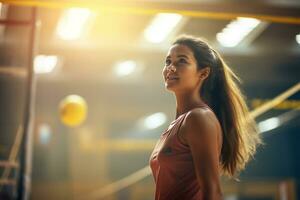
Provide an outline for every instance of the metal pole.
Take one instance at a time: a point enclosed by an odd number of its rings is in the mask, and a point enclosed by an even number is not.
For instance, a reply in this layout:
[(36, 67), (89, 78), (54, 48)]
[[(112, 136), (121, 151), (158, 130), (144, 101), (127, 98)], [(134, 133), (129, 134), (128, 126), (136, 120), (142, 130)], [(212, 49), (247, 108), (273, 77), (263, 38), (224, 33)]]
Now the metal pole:
[(32, 147), (32, 136), (33, 132), (32, 128), (33, 126), (34, 112), (35, 88), (33, 61), (34, 59), (35, 41), (36, 19), (36, 8), (33, 6), (31, 14), (31, 19), (29, 40), (28, 51), (28, 65), (27, 63), (28, 70), (27, 89), (25, 109), (24, 118), (24, 127), (23, 132), (24, 130), (20, 151), (20, 174), (18, 184), (18, 188), (17, 199), (21, 200), (25, 200), (29, 199), (31, 184)]

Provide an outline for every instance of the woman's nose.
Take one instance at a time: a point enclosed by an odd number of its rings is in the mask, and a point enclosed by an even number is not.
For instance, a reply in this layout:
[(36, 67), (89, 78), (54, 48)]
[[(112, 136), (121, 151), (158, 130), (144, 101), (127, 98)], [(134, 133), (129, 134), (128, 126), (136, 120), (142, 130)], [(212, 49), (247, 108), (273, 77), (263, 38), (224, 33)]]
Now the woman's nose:
[(166, 69), (169, 71), (174, 71), (172, 72), (176, 71), (176, 66), (175, 68), (174, 64), (170, 64), (168, 68)]

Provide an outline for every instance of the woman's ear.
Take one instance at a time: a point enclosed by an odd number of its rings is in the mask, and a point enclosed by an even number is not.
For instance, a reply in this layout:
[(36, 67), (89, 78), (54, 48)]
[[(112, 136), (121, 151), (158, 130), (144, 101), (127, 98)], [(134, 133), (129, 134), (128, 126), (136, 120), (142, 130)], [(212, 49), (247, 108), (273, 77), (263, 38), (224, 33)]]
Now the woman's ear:
[(210, 68), (208, 67), (206, 67), (200, 70), (200, 77), (203, 81), (204, 80), (209, 76), (210, 72)]

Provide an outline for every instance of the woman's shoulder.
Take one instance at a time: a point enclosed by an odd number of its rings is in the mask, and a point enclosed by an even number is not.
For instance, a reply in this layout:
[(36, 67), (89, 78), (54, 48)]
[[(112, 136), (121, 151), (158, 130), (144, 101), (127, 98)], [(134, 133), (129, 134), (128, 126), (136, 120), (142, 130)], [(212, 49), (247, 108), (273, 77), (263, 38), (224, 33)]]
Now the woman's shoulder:
[(207, 105), (205, 105), (198, 107), (194, 108), (187, 112), (186, 117), (187, 118), (206, 118), (212, 115), (214, 116), (214, 113), (212, 109)]
[(183, 123), (187, 125), (192, 125), (205, 123), (210, 123), (215, 120), (215, 116), (212, 110), (207, 107), (198, 107), (191, 110), (187, 113)]
[(208, 131), (210, 132), (214, 130), (217, 131), (219, 124), (217, 117), (211, 109), (207, 107), (198, 107), (189, 111), (186, 115), (184, 121), (183, 119), (182, 126), (183, 132), (194, 132), (197, 134), (206, 134), (204, 133)]

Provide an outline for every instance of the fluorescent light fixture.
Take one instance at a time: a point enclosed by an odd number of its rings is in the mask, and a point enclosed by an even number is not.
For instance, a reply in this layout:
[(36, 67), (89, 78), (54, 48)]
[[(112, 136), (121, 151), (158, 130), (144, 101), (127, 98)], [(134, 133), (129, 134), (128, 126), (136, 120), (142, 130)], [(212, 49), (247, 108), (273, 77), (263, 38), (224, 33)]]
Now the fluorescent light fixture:
[(58, 61), (58, 57), (56, 56), (50, 55), (52, 56), (46, 55), (39, 55), (35, 57), (34, 62), (34, 72), (38, 74), (48, 73), (52, 72), (57, 65)]
[(216, 37), (218, 41), (222, 46), (229, 47), (235, 47), (258, 26), (261, 22), (260, 20), (252, 18), (238, 17), (237, 20), (232, 21), (219, 33), (217, 33)]
[(144, 127), (146, 127), (148, 129), (154, 129), (162, 125), (166, 122), (167, 118), (165, 114), (161, 112), (159, 112), (154, 114), (153, 114), (149, 116), (144, 119)]
[(66, 40), (74, 40), (79, 39), (82, 34), (82, 33), (86, 27), (88, 20), (92, 13), (89, 9), (83, 8), (71, 8), (64, 12), (64, 13), (59, 22), (57, 29), (57, 34), (61, 39)]
[(115, 68), (115, 72), (117, 75), (118, 76), (126, 76), (134, 72), (137, 66), (136, 62), (131, 60), (126, 60), (128, 61), (125, 61), (117, 63), (116, 67)]
[(300, 33), (296, 35), (296, 40), (299, 45), (300, 45)]
[(276, 128), (281, 125), (280, 120), (278, 117), (274, 117), (269, 119), (268, 119), (258, 123), (258, 128), (260, 132), (261, 133), (269, 131)]
[(47, 124), (41, 124), (39, 127), (39, 139), (40, 143), (44, 145), (48, 144), (51, 138), (51, 127)]
[(160, 43), (166, 39), (167, 37), (172, 31), (180, 21), (182, 19), (182, 15), (173, 13), (161, 13), (156, 15), (150, 24), (145, 30), (144, 32), (144, 36), (147, 40), (148, 41), (152, 43)]
[(268, 132), (266, 131), (272, 130), (281, 126), (291, 120), (299, 116), (300, 112), (299, 111), (299, 107), (295, 109), (293, 109), (280, 115), (276, 117), (273, 117), (258, 123), (258, 126), (260, 133)]

